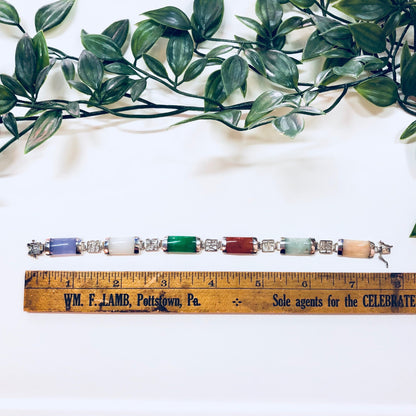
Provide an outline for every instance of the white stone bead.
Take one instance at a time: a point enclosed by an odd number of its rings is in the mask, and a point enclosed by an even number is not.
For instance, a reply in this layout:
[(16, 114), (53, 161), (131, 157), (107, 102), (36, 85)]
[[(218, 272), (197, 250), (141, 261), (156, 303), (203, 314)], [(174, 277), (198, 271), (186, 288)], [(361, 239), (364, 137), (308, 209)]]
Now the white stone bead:
[(138, 249), (137, 245), (138, 237), (111, 237), (106, 240), (106, 250), (107, 254), (112, 255), (133, 255), (138, 253)]

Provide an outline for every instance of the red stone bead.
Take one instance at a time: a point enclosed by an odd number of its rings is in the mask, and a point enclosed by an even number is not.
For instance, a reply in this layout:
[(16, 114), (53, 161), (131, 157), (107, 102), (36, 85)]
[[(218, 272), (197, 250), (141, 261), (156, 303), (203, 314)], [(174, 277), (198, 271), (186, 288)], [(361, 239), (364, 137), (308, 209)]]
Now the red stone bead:
[(222, 249), (224, 253), (231, 254), (255, 254), (258, 250), (258, 242), (256, 238), (252, 237), (224, 237), (222, 243)]

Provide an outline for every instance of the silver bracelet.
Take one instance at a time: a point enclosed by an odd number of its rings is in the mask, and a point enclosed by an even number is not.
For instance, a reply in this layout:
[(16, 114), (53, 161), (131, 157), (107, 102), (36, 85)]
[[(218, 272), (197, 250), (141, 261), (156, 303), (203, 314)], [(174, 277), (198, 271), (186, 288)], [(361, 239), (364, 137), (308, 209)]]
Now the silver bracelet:
[(258, 240), (254, 237), (224, 237), (220, 239), (203, 239), (193, 236), (168, 236), (162, 239), (154, 238), (141, 239), (137, 237), (108, 237), (104, 241), (98, 240), (84, 241), (78, 238), (49, 238), (44, 243), (33, 241), (27, 244), (29, 250), (28, 255), (35, 257), (42, 254), (53, 256), (75, 255), (85, 253), (98, 253), (103, 252), (109, 255), (135, 255), (143, 251), (150, 252), (162, 250), (168, 253), (197, 253), (202, 251), (211, 252), (221, 251), (227, 254), (255, 254), (260, 251), (266, 253), (279, 252), (283, 255), (305, 256), (317, 253), (324, 254), (336, 253), (340, 256), (355, 258), (373, 258), (376, 253), (388, 268), (388, 264), (383, 255), (390, 254), (392, 246), (380, 241), (378, 245), (366, 240), (339, 239), (335, 244), (332, 240), (316, 240), (312, 238), (291, 238), (283, 237), (279, 240), (269, 239)]

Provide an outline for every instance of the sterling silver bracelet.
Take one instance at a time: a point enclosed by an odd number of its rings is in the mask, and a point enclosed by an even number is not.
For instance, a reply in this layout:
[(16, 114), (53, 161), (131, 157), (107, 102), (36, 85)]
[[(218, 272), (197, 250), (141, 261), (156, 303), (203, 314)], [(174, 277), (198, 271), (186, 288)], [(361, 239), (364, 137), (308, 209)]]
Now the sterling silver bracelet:
[(49, 238), (44, 243), (33, 241), (27, 244), (29, 250), (28, 255), (35, 257), (42, 254), (53, 256), (75, 255), (85, 253), (98, 253), (103, 252), (109, 255), (135, 255), (143, 251), (150, 252), (162, 250), (168, 253), (197, 253), (202, 251), (211, 252), (221, 251), (227, 254), (255, 254), (259, 252), (268, 253), (279, 252), (283, 255), (305, 256), (314, 254), (318, 252), (322, 254), (336, 253), (340, 256), (355, 258), (373, 258), (376, 253), (388, 268), (388, 264), (383, 255), (390, 254), (392, 246), (380, 241), (378, 245), (366, 240), (360, 240), (340, 239), (335, 242), (331, 240), (316, 240), (312, 238), (291, 238), (283, 237), (279, 240), (269, 239), (260, 240), (254, 237), (224, 237), (220, 239), (203, 239), (193, 236), (168, 236), (162, 239), (154, 238), (141, 239), (137, 237), (109, 237), (103, 241), (99, 240), (84, 241), (78, 238)]

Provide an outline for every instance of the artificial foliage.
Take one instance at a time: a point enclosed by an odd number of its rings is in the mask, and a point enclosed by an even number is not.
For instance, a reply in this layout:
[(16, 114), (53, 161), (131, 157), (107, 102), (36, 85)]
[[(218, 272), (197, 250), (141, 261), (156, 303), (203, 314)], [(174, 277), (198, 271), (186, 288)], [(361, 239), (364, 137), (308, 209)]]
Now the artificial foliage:
[[(187, 116), (179, 124), (200, 120), (216, 120), (235, 130), (244, 131), (271, 123), (280, 133), (292, 138), (303, 130), (305, 118), (330, 113), (352, 88), (375, 106), (385, 107), (395, 105), (411, 115), (416, 115), (416, 2), (403, 0), (258, 0), (253, 3), (253, 16), (235, 16), (241, 23), (250, 29), (251, 36), (218, 37), (224, 14), (224, 0), (193, 0), (193, 14), (189, 16), (178, 8), (169, 6), (143, 13), (140, 21), (131, 27), (128, 19), (114, 22), (100, 33), (81, 31), (80, 40), (84, 49), (78, 57), (47, 44), (47, 32), (59, 25), (75, 5), (75, 0), (60, 0), (40, 8), (34, 18), (37, 33), (31, 35), (21, 26), (18, 11), (8, 2), (0, 0), (0, 23), (15, 26), (22, 34), (15, 51), (15, 69), (13, 74), (0, 74), (0, 106), (1, 122), (12, 136), (0, 147), (0, 153), (25, 135), (26, 139), (25, 153), (30, 152), (55, 134), (64, 120), (106, 115), (128, 118), (155, 118), (183, 114)], [(70, 101), (59, 99), (40, 100), (39, 94), (50, 72), (61, 70), (69, 87), (79, 93), (79, 99)], [(170, 93), (165, 102), (155, 102), (146, 95), (149, 87)], [(330, 107), (322, 109), (316, 104), (320, 95), (335, 92), (339, 92)], [(298, 70), (306, 61), (319, 60), (319, 70), (312, 74)], [(404, 129), (401, 139), (406, 139), (416, 134), (416, 120)], [(291, 39), (300, 32), (303, 42), (300, 48), (293, 49)], [(154, 51), (164, 45), (165, 59), (156, 58)], [(250, 100), (245, 99), (247, 91), (258, 91), (257, 98)], [(259, 79), (266, 79), (259, 93)], [(180, 100), (171, 99), (175, 94)]]

